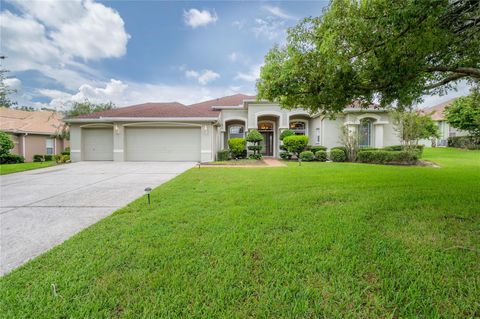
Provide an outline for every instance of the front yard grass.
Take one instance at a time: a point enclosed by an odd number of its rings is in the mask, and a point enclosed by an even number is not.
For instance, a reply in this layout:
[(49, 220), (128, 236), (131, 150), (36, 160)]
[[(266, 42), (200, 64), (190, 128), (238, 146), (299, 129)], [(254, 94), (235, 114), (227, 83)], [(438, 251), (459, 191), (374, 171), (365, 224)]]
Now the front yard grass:
[(141, 198), (36, 259), (0, 279), (0, 312), (4, 318), (168, 317), (225, 318), (467, 318), (480, 317), (480, 183), (480, 152), (445, 149), (426, 149), (424, 157), (439, 164), (442, 168), (389, 166), (343, 163), (289, 163), (287, 168), (194, 168), (153, 191), (151, 207)]
[(30, 162), (26, 163), (8, 164), (1, 164), (0, 167), (0, 175), (4, 175), (14, 173), (30, 170), (41, 168), (43, 168), (51, 166), (56, 165), (56, 161), (49, 161), (47, 162)]

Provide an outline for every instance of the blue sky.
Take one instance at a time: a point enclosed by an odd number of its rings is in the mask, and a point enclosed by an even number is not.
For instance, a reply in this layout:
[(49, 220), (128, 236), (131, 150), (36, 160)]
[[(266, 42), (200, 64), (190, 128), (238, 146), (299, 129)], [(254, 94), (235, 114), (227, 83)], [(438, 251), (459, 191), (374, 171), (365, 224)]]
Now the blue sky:
[[(1, 7), (2, 44), (1, 53), (8, 57), (2, 65), (12, 71), (6, 83), (19, 90), (15, 97), (22, 105), (43, 106), (65, 109), (73, 102), (87, 98), (95, 102), (112, 101), (119, 106), (152, 101), (178, 101), (186, 104), (240, 92), (250, 94), (255, 94), (255, 83), (264, 56), (274, 44), (282, 44), (285, 40), (285, 30), (307, 16), (319, 16), (329, 1), (308, 1), (275, 2), (263, 1), (233, 2), (101, 1), (34, 1), (2, 0)], [(461, 85), (459, 92), (443, 97), (426, 98), (426, 104), (431, 104), (466, 92), (466, 87)]]

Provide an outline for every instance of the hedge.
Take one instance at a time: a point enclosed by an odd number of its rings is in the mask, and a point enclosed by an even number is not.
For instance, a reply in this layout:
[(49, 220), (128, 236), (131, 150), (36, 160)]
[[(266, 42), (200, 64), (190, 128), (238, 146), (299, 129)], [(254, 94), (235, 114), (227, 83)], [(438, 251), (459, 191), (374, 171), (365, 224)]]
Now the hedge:
[(385, 150), (369, 151), (360, 150), (357, 155), (357, 162), (367, 163), (384, 164), (390, 163), (401, 164), (413, 164), (417, 162), (419, 158), (419, 152), (417, 151), (412, 152), (408, 151), (389, 151)]
[(471, 149), (480, 149), (480, 138), (476, 138), (472, 136), (458, 136), (454, 137), (449, 137), (447, 143), (448, 147), (460, 148)]
[(44, 159), (44, 155), (36, 154), (34, 155), (33, 156), (33, 162), (42, 162), (46, 159)]
[(318, 145), (316, 146), (311, 146), (310, 150), (315, 154), (319, 151), (326, 151), (327, 149), (327, 147)]
[(228, 143), (230, 151), (232, 157), (236, 159), (240, 158), (244, 158), (246, 154), (246, 140), (243, 138), (232, 138), (228, 140)]
[(220, 161), (227, 161), (229, 158), (229, 150), (221, 150), (217, 152), (217, 160)]
[(0, 155), (0, 164), (11, 164), (24, 163), (24, 157), (16, 154), (7, 153), (9, 154), (4, 154)]

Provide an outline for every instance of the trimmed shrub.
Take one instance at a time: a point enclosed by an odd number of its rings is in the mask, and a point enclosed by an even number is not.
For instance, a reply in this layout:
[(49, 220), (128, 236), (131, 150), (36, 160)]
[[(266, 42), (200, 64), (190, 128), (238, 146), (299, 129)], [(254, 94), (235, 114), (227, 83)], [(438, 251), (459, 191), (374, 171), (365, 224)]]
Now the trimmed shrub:
[(279, 152), (281, 153), (279, 154), (282, 159), (286, 160), (290, 160), (292, 158), (292, 154), (286, 151), (281, 151), (283, 152)]
[(54, 159), (56, 163), (59, 163), (61, 159), (62, 155), (60, 154), (56, 154), (55, 156), (54, 154)]
[(370, 147), (364, 147), (362, 148), (361, 148), (357, 151), (376, 151), (381, 149)]
[(293, 130), (287, 129), (283, 131), (282, 131), (279, 138), (282, 142), (283, 140), (283, 139), (289, 136), (295, 135), (295, 132)]
[(42, 162), (46, 159), (44, 159), (44, 155), (36, 154), (34, 155), (33, 156), (33, 162)]
[(316, 160), (322, 162), (326, 162), (328, 158), (327, 153), (325, 150), (320, 150), (316, 152), (315, 155)]
[(308, 143), (308, 138), (307, 136), (299, 135), (293, 135), (284, 138), (283, 142), (289, 152), (294, 153), (297, 157), (298, 158), (300, 154), (300, 153), (304, 151)]
[(248, 148), (248, 150), (255, 151), (253, 152), (257, 151), (259, 152), (262, 148), (262, 146), (260, 145), (250, 145), (246, 148)]
[(386, 164), (390, 163), (401, 164), (413, 164), (418, 161), (419, 157), (419, 151), (393, 151), (379, 150), (377, 151), (360, 151), (358, 154), (357, 161), (364, 163)]
[(390, 151), (399, 151), (403, 150), (403, 146), (401, 145), (391, 145), (393, 146), (389, 146), (383, 147), (383, 150)]
[(61, 155), (70, 155), (70, 147), (66, 147), (64, 151), (61, 152)]
[(7, 153), (9, 154), (4, 154), (0, 155), (0, 164), (9, 164), (24, 163), (24, 157), (16, 154)]
[(255, 130), (255, 129), (248, 132), (246, 139), (247, 142), (252, 143), (255, 148), (250, 149), (254, 151), (253, 156), (249, 156), (249, 158), (254, 159), (259, 159), (263, 156), (260, 153), (262, 146), (258, 144), (262, 141), (263, 141), (263, 137), (261, 133), (257, 130)]
[(345, 162), (347, 158), (346, 153), (345, 151), (339, 148), (332, 148), (330, 152), (330, 159), (334, 162)]
[(232, 138), (228, 140), (228, 143), (230, 151), (231, 156), (236, 159), (245, 157), (246, 146), (246, 142), (244, 138)]
[(260, 154), (250, 154), (249, 157), (249, 159), (260, 160), (262, 157), (262, 155)]
[(217, 160), (220, 161), (227, 161), (229, 158), (229, 150), (223, 149), (225, 150), (221, 150), (217, 152)]
[(349, 157), (348, 156), (348, 152), (346, 147), (342, 146), (336, 146), (338, 147), (334, 147), (330, 149), (330, 151), (335, 150), (340, 150), (344, 152), (345, 154), (345, 158)]
[(460, 148), (469, 149), (480, 149), (480, 138), (476, 138), (472, 136), (458, 136), (454, 137), (449, 137), (447, 143), (448, 147)]
[(307, 162), (314, 161), (315, 159), (314, 153), (310, 151), (304, 151), (299, 154), (301, 161)]
[(44, 156), (44, 160), (47, 161), (52, 161), (53, 159), (53, 154), (45, 154)]
[(319, 146), (313, 146), (309, 149), (315, 154), (319, 151), (326, 151), (327, 149), (327, 147), (318, 145)]

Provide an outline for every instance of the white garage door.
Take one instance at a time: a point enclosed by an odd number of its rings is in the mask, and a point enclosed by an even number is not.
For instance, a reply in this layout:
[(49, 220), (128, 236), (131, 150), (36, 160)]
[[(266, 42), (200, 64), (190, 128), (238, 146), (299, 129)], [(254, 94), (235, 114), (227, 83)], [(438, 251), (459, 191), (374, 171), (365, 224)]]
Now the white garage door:
[(200, 161), (200, 128), (127, 128), (125, 132), (126, 136), (126, 161)]
[(113, 160), (113, 130), (108, 128), (100, 128), (98, 129), (82, 129), (83, 151), (83, 160), (90, 161), (102, 161)]

